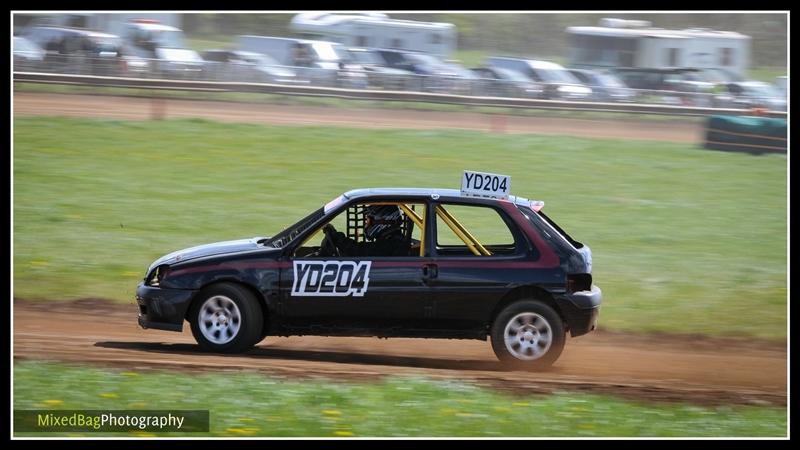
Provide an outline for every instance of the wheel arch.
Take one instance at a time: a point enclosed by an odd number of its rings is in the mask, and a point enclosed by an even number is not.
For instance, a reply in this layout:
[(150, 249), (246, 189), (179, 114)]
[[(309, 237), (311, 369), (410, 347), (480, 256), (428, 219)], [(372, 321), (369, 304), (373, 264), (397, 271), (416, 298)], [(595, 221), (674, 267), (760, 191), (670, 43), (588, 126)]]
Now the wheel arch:
[(560, 309), (550, 293), (541, 287), (534, 285), (525, 285), (513, 289), (503, 296), (499, 302), (495, 306), (491, 314), (489, 323), (487, 325), (488, 330), (492, 325), (501, 311), (511, 304), (519, 300), (528, 298), (541, 301), (553, 309), (562, 321), (566, 331), (568, 331), (569, 326), (563, 311)]
[(265, 297), (256, 287), (239, 279), (227, 278), (220, 279), (216, 279), (203, 285), (198, 289), (188, 307), (184, 319), (189, 320), (189, 315), (193, 305), (200, 300), (200, 293), (207, 289), (208, 287), (219, 284), (232, 284), (237, 285), (249, 291), (257, 300), (261, 308), (265, 327), (267, 326), (269, 317), (269, 308)]

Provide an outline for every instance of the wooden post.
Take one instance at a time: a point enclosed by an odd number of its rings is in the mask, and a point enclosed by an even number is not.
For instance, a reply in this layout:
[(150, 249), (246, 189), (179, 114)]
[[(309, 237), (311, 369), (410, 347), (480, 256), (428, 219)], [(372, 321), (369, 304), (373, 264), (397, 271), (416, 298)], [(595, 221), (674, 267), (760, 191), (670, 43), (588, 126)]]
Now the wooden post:
[(507, 120), (507, 116), (504, 114), (490, 114), (490, 132), (502, 134), (506, 132)]
[(163, 98), (155, 97), (151, 97), (151, 120), (164, 120), (166, 112), (165, 101)]

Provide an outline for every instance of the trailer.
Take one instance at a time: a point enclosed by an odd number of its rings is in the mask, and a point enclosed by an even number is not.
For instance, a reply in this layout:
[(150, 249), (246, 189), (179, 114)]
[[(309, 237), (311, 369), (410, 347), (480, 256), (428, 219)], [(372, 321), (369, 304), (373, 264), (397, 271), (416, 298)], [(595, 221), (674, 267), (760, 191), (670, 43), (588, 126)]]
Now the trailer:
[(628, 67), (654, 69), (683, 68), (687, 67), (724, 69), (744, 77), (750, 63), (751, 37), (737, 32), (712, 30), (701, 28), (678, 30), (670, 30), (652, 27), (651, 22), (635, 20), (609, 19), (601, 19), (599, 26), (575, 26), (566, 28), (569, 42), (568, 58), (571, 66), (590, 68), (611, 68)]
[(350, 14), (302, 13), (295, 16), (290, 23), (290, 29), (300, 38), (338, 42), (348, 47), (363, 47), (396, 49), (429, 53), (444, 59), (448, 59), (456, 47), (456, 27), (449, 23), (427, 22), (391, 19), (387, 15), (380, 13)]

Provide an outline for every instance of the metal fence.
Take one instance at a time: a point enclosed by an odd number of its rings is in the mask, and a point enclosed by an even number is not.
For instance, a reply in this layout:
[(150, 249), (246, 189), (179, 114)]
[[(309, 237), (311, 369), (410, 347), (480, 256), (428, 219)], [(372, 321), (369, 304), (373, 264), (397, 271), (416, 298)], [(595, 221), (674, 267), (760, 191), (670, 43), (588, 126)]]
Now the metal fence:
[[(595, 89), (591, 94), (555, 84), (464, 77), (451, 75), (422, 75), (382, 69), (339, 65), (327, 69), (307, 67), (260, 66), (253, 64), (208, 62), (196, 63), (180, 63), (139, 58), (49, 55), (43, 60), (14, 60), (14, 81), (73, 84), (135, 88), (251, 92), (291, 95), (322, 96), (357, 99), (397, 101), (416, 101), (481, 106), (639, 113), (698, 116), (712, 114), (746, 114), (759, 104), (743, 107), (719, 95), (695, 92), (638, 90), (621, 87), (604, 91)], [(784, 111), (768, 111), (767, 116), (787, 117)]]

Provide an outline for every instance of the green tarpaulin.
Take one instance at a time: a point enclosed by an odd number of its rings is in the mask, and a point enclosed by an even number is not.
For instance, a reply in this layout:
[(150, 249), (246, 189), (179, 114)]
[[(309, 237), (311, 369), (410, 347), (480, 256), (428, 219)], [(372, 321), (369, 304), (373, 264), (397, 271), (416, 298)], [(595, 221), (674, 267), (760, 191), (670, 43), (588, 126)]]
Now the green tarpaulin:
[(704, 147), (709, 149), (758, 153), (787, 152), (787, 120), (775, 118), (739, 116), (711, 116), (707, 123), (706, 138)]

